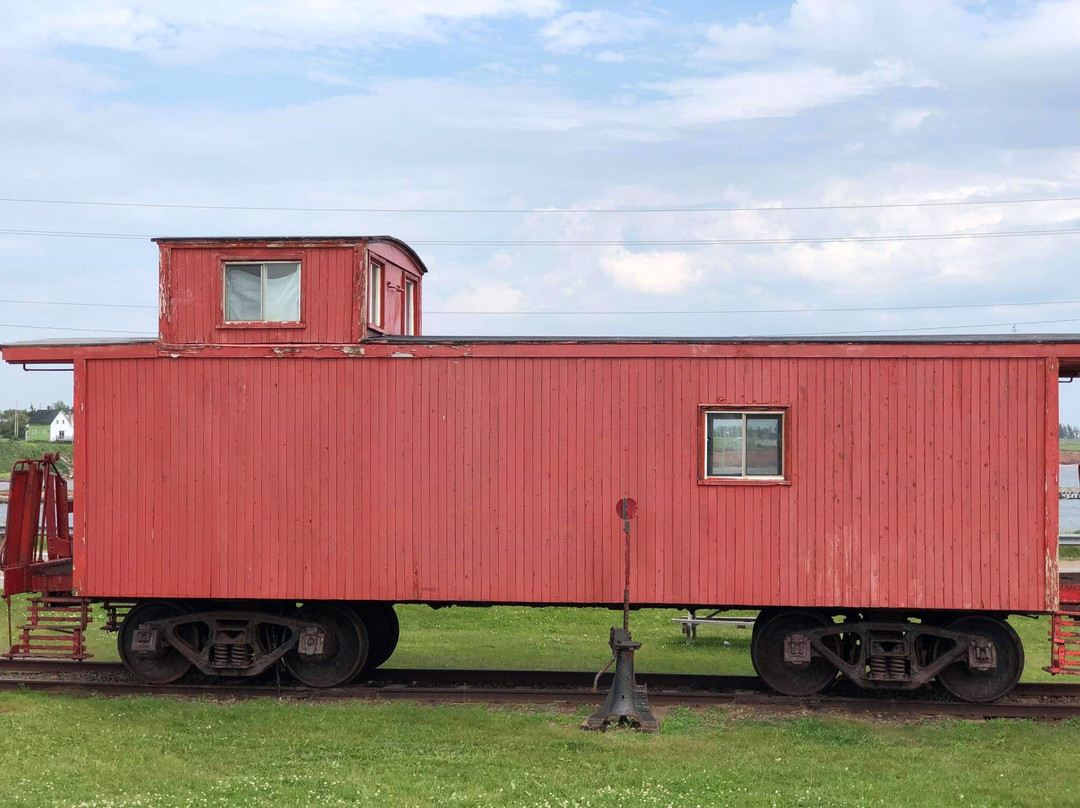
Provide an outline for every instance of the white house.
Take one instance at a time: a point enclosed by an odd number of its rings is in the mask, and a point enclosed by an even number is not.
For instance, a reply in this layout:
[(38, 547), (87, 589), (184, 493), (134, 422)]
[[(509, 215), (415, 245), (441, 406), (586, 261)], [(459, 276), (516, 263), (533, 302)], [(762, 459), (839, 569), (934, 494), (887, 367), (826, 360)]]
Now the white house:
[(36, 410), (31, 413), (26, 429), (26, 439), (31, 440), (56, 442), (60, 441), (69, 442), (73, 440), (74, 427), (70, 417), (62, 410)]

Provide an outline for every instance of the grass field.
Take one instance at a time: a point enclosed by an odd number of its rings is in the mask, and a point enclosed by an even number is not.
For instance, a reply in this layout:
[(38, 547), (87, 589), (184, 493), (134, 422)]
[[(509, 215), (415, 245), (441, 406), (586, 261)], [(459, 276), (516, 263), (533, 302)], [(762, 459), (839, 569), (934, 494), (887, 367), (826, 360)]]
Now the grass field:
[[(434, 707), (409, 704), (310, 705), (269, 701), (239, 703), (160, 699), (98, 699), (16, 693), (0, 697), (0, 806), (59, 806), (63, 808), (151, 808), (155, 806), (355, 805), (372, 806), (1000, 806), (1052, 804), (1053, 793), (1071, 794), (1076, 785), (1074, 750), (1080, 723), (980, 722), (875, 723), (830, 717), (775, 718), (759, 713), (675, 710), (665, 713), (659, 736), (640, 736), (623, 730), (601, 736), (576, 729), (588, 709), (572, 713), (545, 708)], [(389, 666), (596, 670), (607, 661), (607, 627), (619, 622), (620, 613), (598, 609), (456, 608), (436, 610), (420, 606), (399, 606), (403, 637)], [(751, 674), (748, 630), (704, 628), (689, 648), (671, 618), (675, 610), (644, 610), (631, 615), (634, 636), (645, 643), (637, 659), (639, 670)], [(1014, 620), (1029, 652), (1025, 680), (1047, 679), (1046, 621)], [(98, 659), (116, 659), (114, 635), (91, 629), (91, 646)], [(24, 602), (14, 598), (16, 626)]]
[(0, 439), (0, 481), (9, 479), (12, 465), (15, 461), (26, 458), (40, 458), (43, 453), (60, 453), (67, 457), (71, 456), (73, 444), (67, 443), (35, 442), (19, 441), (5, 439)]
[(22, 693), (0, 695), (0, 805), (33, 808), (148, 808), (220, 806), (691, 806), (1009, 806), (1067, 804), (1075, 792), (1075, 745), (1080, 723), (938, 722), (887, 724), (811, 718), (766, 719), (741, 717), (719, 710), (696, 714), (682, 708), (667, 713), (659, 735), (645, 736), (629, 732), (587, 733), (576, 728), (586, 711), (572, 715), (544, 710), (492, 709), (479, 706), (432, 707), (409, 704), (363, 705), (306, 705), (265, 701), (227, 704), (142, 698), (107, 700)]
[[(600, 609), (535, 608), (513, 607), (431, 609), (426, 606), (408, 605), (396, 607), (401, 623), (401, 640), (387, 667), (501, 669), (597, 670), (609, 660), (608, 633), (610, 626), (621, 624), (621, 612)], [(698, 638), (689, 646), (671, 618), (685, 614), (674, 610), (649, 609), (631, 613), (631, 629), (635, 640), (645, 643), (636, 656), (636, 668), (644, 672), (668, 672), (753, 675), (749, 652), (750, 631), (737, 628), (700, 627)], [(1012, 622), (1024, 642), (1026, 653), (1025, 681), (1049, 681), (1054, 678), (1040, 669), (1049, 662), (1048, 619), (1012, 618)], [(99, 608), (88, 632), (88, 645), (96, 660), (117, 661), (115, 634), (101, 631), (105, 616)], [(13, 597), (12, 623), (16, 628), (23, 619), (25, 598)], [(0, 630), (0, 638), (6, 642), (6, 631)]]

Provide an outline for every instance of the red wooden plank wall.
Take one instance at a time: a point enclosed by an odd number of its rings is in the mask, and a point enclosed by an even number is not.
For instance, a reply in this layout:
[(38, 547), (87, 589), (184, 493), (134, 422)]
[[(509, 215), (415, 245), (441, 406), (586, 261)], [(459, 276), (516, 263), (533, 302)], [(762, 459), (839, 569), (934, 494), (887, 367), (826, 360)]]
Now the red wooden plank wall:
[[(1056, 371), (1046, 359), (342, 358), (223, 359), (185, 358), (87, 360), (78, 489), (84, 493), (86, 543), (78, 545), (76, 583), (83, 595), (112, 597), (341, 598), (463, 602), (616, 603), (621, 599), (621, 535), (613, 504), (627, 494), (642, 505), (634, 527), (634, 598), (638, 603), (1027, 610), (1052, 608), (1056, 569), (1056, 502), (1048, 501), (1048, 432), (1056, 422)], [(789, 406), (789, 485), (699, 485), (701, 404)]]
[[(202, 249), (188, 248), (169, 250), (168, 257), (163, 257), (162, 282), (168, 289), (163, 291), (161, 326), (163, 343), (171, 344), (348, 343), (356, 341), (354, 321), (360, 316), (354, 305), (359, 250), (353, 247), (281, 248), (253, 247), (243, 248)], [(301, 315), (305, 328), (219, 327), (222, 317), (222, 262), (245, 260), (301, 261)]]

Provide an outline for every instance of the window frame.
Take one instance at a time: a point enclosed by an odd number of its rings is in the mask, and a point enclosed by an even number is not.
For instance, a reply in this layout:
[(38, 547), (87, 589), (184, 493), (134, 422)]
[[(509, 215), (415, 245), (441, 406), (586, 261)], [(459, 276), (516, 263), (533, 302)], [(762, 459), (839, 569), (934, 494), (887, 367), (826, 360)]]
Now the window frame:
[(417, 324), (417, 295), (418, 285), (416, 280), (406, 275), (403, 280), (402, 325), (403, 336), (416, 336), (418, 331)]
[[(367, 282), (366, 319), (368, 327), (381, 332), (385, 329), (385, 294), (386, 262), (377, 261), (370, 258), (368, 262)], [(376, 318), (374, 309), (376, 305), (378, 309)]]
[[(305, 300), (303, 262), (301, 256), (292, 255), (284, 256), (274, 255), (266, 258), (250, 257), (234, 257), (219, 256), (220, 270), (219, 276), (221, 305), (216, 326), (222, 329), (252, 329), (305, 328), (304, 310)], [(298, 319), (282, 321), (270, 320), (227, 320), (227, 302), (228, 286), (226, 277), (229, 266), (264, 266), (271, 264), (291, 263), (297, 265), (299, 294), (298, 307)], [(261, 292), (260, 307), (265, 310), (265, 268), (260, 272)]]
[[(790, 407), (783, 405), (757, 404), (752, 405), (699, 405), (698, 421), (700, 461), (698, 465), (698, 485), (791, 485), (790, 447), (791, 419)], [(744, 428), (742, 470), (741, 476), (722, 476), (709, 474), (709, 434), (708, 423), (710, 414), (738, 414), (743, 416)], [(747, 415), (776, 415), (780, 417), (780, 462), (781, 466), (779, 475), (746, 475), (746, 446), (745, 425)]]

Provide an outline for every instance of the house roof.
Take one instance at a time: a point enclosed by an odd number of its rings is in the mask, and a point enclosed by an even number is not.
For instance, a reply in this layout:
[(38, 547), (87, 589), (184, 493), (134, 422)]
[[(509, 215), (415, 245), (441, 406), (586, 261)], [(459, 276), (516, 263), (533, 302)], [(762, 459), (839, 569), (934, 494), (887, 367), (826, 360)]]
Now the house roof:
[(30, 413), (28, 425), (50, 425), (56, 417), (59, 411), (57, 410), (37, 410)]

